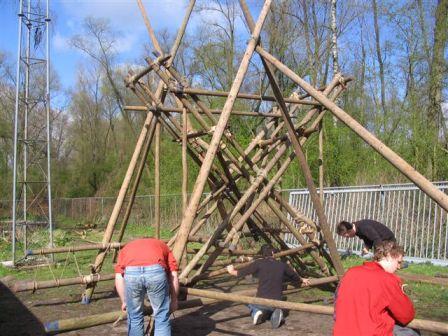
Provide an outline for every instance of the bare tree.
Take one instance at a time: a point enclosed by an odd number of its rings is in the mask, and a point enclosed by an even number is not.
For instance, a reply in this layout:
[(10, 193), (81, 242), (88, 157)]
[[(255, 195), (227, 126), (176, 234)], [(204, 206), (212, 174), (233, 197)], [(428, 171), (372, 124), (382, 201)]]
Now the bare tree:
[(91, 17), (87, 17), (82, 24), (83, 34), (74, 35), (70, 42), (72, 45), (85, 53), (100, 65), (115, 97), (116, 105), (122, 116), (134, 132), (129, 114), (123, 108), (125, 104), (123, 94), (124, 88), (119, 85), (114, 72), (114, 64), (117, 50), (116, 49), (117, 39), (118, 33), (111, 28), (108, 20)]

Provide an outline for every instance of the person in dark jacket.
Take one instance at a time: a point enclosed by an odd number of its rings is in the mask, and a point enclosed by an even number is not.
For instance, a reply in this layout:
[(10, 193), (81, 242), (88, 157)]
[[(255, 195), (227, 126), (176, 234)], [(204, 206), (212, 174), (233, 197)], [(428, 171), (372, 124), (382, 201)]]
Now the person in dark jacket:
[(403, 258), (404, 252), (403, 248), (393, 241), (384, 241), (375, 245), (374, 256), (374, 261), (369, 261), (359, 266), (353, 267), (347, 271), (341, 280), (336, 293), (333, 336), (367, 336), (371, 335), (392, 336), (418, 336), (418, 332), (404, 326), (414, 319), (415, 313), (412, 301), (404, 292), (402, 283), (399, 277), (393, 273), (400, 268)]
[(396, 241), (394, 234), (388, 227), (381, 223), (377, 221), (368, 219), (364, 219), (354, 222), (342, 221), (336, 226), (337, 234), (346, 238), (350, 238), (356, 236), (363, 240), (364, 243), (363, 254), (369, 253), (369, 250), (372, 250), (373, 247), (385, 240), (392, 241)]
[[(232, 264), (227, 267), (228, 273), (235, 276), (246, 276), (250, 274), (255, 275), (258, 279), (258, 284), (256, 297), (277, 300), (282, 300), (283, 279), (286, 277), (295, 282), (305, 285), (310, 285), (309, 279), (302, 278), (287, 264), (274, 258), (275, 249), (266, 245), (262, 245), (261, 252), (263, 258), (257, 259), (247, 266), (237, 271)], [(266, 317), (270, 317), (271, 324), (274, 329), (279, 327), (283, 319), (283, 313), (281, 309), (275, 309), (271, 307), (250, 304), (249, 306), (254, 325), (261, 323)]]

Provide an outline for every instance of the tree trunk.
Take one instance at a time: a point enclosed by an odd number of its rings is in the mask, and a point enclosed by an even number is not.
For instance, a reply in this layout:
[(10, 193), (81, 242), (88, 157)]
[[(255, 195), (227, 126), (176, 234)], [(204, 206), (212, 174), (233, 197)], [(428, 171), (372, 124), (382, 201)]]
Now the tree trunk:
[(442, 91), (444, 72), (446, 64), (444, 57), (444, 51), (447, 43), (448, 31), (448, 0), (439, 0), (436, 10), (435, 16), (434, 39), (433, 52), (429, 78), (429, 95), (428, 118), (430, 122), (439, 127), (443, 126), (444, 119), (442, 115), (441, 107), (442, 97)]
[(378, 21), (378, 8), (376, 0), (372, 0), (372, 7), (374, 19), (374, 23), (375, 39), (377, 59), (379, 67), (380, 82), (381, 98), (381, 104), (383, 115), (383, 132), (386, 132), (387, 120), (386, 104), (385, 89), (385, 85), (384, 66), (383, 59), (381, 51), (380, 38), (380, 33)]

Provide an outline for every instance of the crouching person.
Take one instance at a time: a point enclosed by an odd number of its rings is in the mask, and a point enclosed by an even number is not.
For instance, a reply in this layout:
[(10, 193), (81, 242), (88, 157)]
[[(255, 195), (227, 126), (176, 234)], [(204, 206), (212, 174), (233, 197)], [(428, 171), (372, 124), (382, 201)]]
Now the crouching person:
[(404, 293), (402, 283), (399, 277), (393, 273), (400, 268), (403, 261), (404, 249), (393, 241), (383, 241), (374, 246), (374, 261), (366, 262), (362, 265), (354, 267), (348, 270), (341, 280), (337, 290), (336, 295), (333, 336), (340, 336), (378, 335), (385, 336), (416, 336), (420, 334), (415, 330), (405, 327), (415, 316), (413, 304), (409, 297)]
[(155, 324), (154, 328), (155, 336), (167, 336), (171, 335), (171, 326), (169, 317), (171, 312), (177, 309), (177, 299), (179, 288), (177, 269), (177, 263), (171, 251), (165, 243), (159, 240), (151, 238), (136, 239), (126, 244), (124, 248), (120, 251), (115, 269), (115, 285), (122, 303), (122, 310), (127, 312), (128, 318), (128, 335), (133, 336), (144, 336), (144, 318), (143, 303), (146, 294), (153, 310)]
[[(258, 278), (258, 284), (256, 297), (277, 300), (282, 300), (283, 281), (285, 276), (298, 283), (302, 282), (305, 285), (309, 285), (309, 279), (302, 279), (290, 266), (283, 262), (274, 259), (274, 255), (275, 249), (264, 244), (261, 249), (261, 254), (263, 258), (257, 259), (247, 266), (237, 271), (233, 265), (226, 266), (228, 273), (235, 276), (242, 277), (251, 274)], [(283, 319), (283, 310), (270, 307), (250, 304), (248, 306), (250, 310), (254, 325), (259, 324), (269, 317), (272, 328), (279, 328)]]

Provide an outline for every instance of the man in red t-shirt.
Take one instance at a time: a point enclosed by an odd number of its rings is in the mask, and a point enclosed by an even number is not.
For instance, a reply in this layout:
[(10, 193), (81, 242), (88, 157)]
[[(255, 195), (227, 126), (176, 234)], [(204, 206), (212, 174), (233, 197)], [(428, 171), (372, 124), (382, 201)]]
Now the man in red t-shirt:
[(159, 240), (151, 238), (136, 239), (126, 244), (124, 248), (120, 251), (115, 269), (115, 285), (122, 303), (122, 310), (127, 311), (128, 317), (128, 335), (133, 336), (143, 336), (144, 330), (143, 302), (145, 294), (147, 295), (152, 307), (155, 324), (154, 332), (156, 336), (171, 336), (170, 311), (177, 310), (177, 298), (179, 291), (179, 285), (177, 271), (178, 270), (176, 261), (172, 253), (166, 244)]
[(339, 284), (336, 295), (333, 336), (340, 336), (415, 336), (419, 334), (412, 329), (403, 327), (414, 318), (415, 312), (411, 299), (404, 292), (400, 278), (393, 273), (400, 268), (403, 258), (404, 252), (403, 248), (393, 241), (384, 241), (375, 245), (374, 262), (366, 262), (362, 265), (354, 267), (348, 270)]

